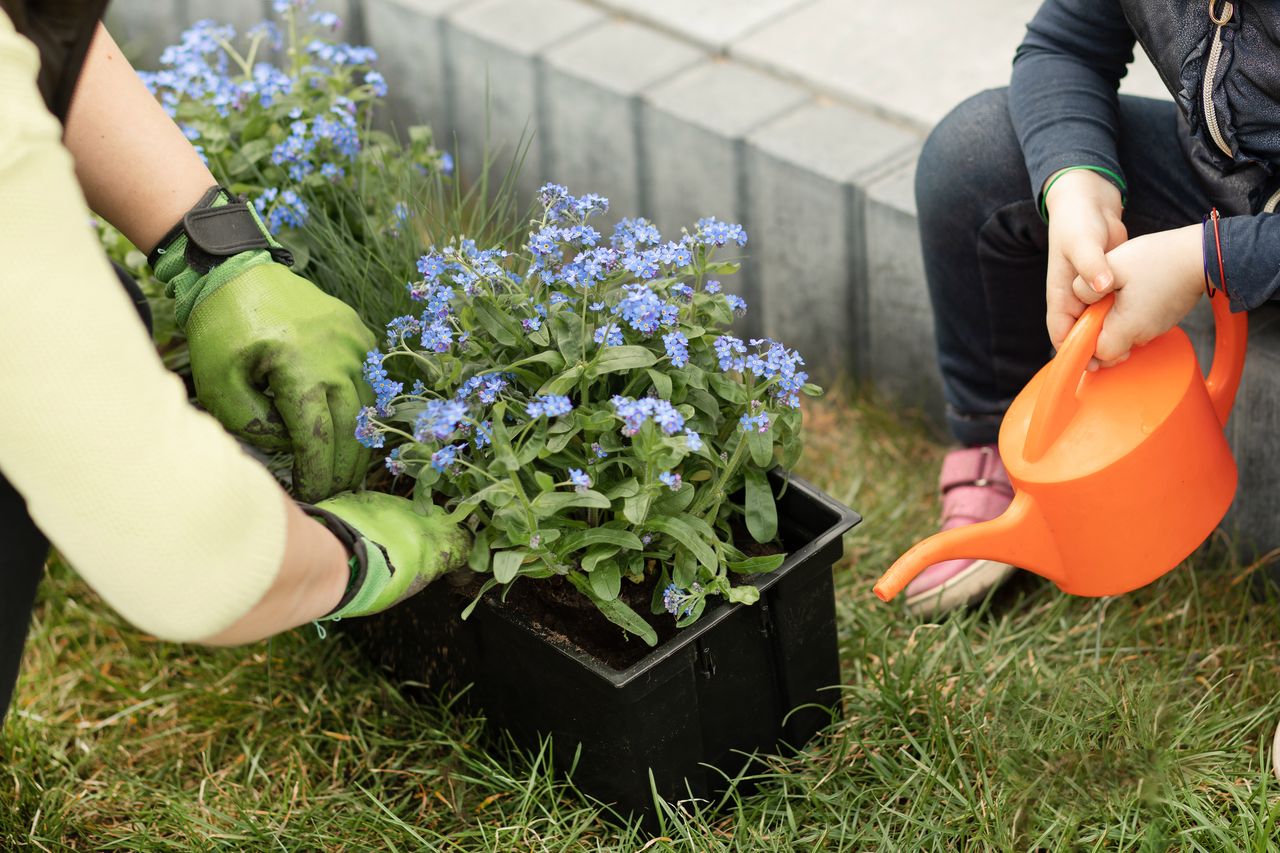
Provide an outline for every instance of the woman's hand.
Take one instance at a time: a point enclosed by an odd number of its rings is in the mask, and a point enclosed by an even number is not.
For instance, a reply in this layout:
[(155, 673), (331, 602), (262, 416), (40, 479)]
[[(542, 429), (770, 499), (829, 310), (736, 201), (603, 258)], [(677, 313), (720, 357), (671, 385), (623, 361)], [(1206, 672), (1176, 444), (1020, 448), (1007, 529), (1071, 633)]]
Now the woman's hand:
[(1132, 348), (1146, 343), (1172, 328), (1196, 305), (1204, 288), (1201, 225), (1192, 226), (1140, 236), (1119, 246), (1107, 254), (1106, 261), (1114, 275), (1110, 285), (1102, 287), (1092, 286), (1078, 275), (1072, 282), (1072, 295), (1082, 303), (1092, 304), (1110, 292), (1116, 291), (1115, 302), (1105, 319), (1089, 369), (1112, 366), (1127, 359)]
[(1046, 286), (1046, 325), (1053, 346), (1058, 349), (1087, 304), (1073, 292), (1072, 281), (1078, 277), (1106, 291), (1113, 285), (1114, 277), (1105, 254), (1126, 241), (1127, 231), (1121, 221), (1122, 197), (1116, 186), (1098, 173), (1083, 168), (1061, 173), (1051, 184), (1045, 202), (1049, 217), (1049, 250)]

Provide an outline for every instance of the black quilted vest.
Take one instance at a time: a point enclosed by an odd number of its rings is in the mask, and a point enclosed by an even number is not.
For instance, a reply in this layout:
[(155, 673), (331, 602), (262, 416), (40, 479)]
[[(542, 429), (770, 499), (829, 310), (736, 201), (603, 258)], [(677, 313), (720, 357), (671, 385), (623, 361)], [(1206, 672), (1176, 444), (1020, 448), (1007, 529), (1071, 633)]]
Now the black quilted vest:
[(107, 0), (0, 0), (0, 8), (9, 16), (18, 32), (33, 42), (39, 51), (40, 67), (38, 79), (39, 90), (50, 111), (64, 124), (76, 83), (98, 22), (107, 4)]
[[(1233, 0), (1230, 19), (1219, 28), (1210, 18), (1210, 0), (1122, 0), (1117, 4), (1179, 107), (1181, 143), (1185, 154), (1217, 206), (1228, 214), (1258, 213), (1280, 187), (1280, 0)], [(1209, 112), (1205, 106), (1206, 92), (1212, 103), (1219, 143), (1209, 126)], [(1225, 0), (1214, 0), (1213, 12), (1221, 21), (1227, 17)], [(1216, 34), (1220, 45), (1216, 64), (1210, 61)], [(1213, 72), (1206, 91), (1205, 78), (1211, 67)]]

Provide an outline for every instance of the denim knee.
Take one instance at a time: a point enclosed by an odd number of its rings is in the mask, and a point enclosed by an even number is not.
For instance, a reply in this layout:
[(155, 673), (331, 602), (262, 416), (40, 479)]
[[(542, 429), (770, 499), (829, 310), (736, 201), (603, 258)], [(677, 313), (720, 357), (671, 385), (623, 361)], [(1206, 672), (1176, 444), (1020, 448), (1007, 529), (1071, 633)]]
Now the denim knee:
[(937, 124), (927, 138), (918, 161), (915, 182), (916, 203), (922, 225), (927, 221), (953, 221), (966, 210), (986, 218), (995, 207), (1028, 193), (1025, 163), (1009, 114), (1007, 87), (982, 91), (960, 103)]

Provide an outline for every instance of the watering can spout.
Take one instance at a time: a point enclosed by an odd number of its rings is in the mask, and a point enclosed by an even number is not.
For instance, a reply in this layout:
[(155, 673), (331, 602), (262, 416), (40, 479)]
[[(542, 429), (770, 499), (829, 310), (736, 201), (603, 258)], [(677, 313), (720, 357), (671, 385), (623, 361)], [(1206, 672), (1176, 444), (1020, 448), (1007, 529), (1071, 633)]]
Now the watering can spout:
[(883, 602), (892, 599), (912, 580), (929, 566), (948, 560), (961, 558), (988, 559), (1011, 564), (1059, 582), (1063, 579), (1061, 559), (1046, 521), (1031, 497), (1024, 492), (1018, 492), (1009, 507), (1001, 516), (989, 521), (943, 531), (915, 545), (898, 559), (881, 578), (874, 588), (875, 593)]

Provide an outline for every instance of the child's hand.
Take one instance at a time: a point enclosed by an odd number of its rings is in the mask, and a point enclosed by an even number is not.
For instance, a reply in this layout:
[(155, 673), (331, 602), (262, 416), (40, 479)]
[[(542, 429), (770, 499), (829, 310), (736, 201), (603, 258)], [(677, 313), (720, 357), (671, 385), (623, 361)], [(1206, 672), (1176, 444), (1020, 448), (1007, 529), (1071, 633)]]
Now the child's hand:
[(1046, 326), (1054, 348), (1060, 347), (1068, 332), (1087, 305), (1073, 293), (1072, 280), (1078, 276), (1104, 288), (1110, 288), (1114, 279), (1104, 254), (1125, 242), (1128, 233), (1121, 221), (1122, 203), (1120, 192), (1108, 179), (1091, 170), (1078, 169), (1061, 174), (1052, 184), (1045, 201), (1049, 216), (1049, 251), (1046, 284)]
[(1091, 304), (1115, 290), (1117, 299), (1105, 319), (1089, 369), (1113, 366), (1127, 359), (1132, 348), (1146, 343), (1172, 328), (1196, 305), (1204, 288), (1201, 225), (1192, 226), (1140, 236), (1124, 243), (1108, 253), (1106, 259), (1114, 275), (1111, 285), (1099, 288), (1088, 284), (1078, 275), (1072, 283), (1073, 295), (1082, 302)]

